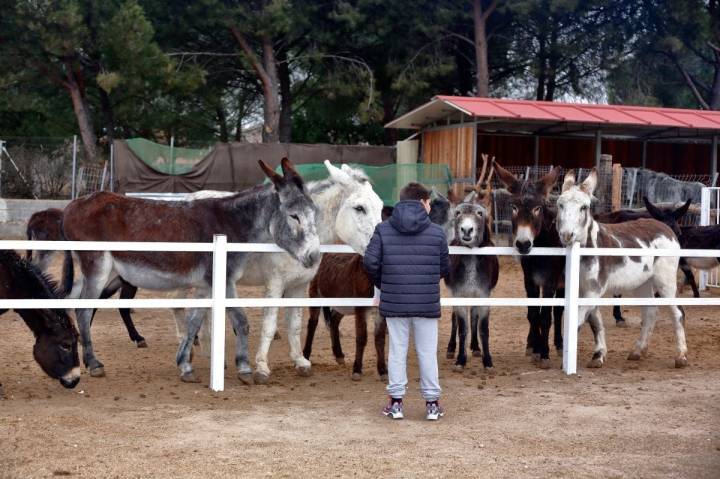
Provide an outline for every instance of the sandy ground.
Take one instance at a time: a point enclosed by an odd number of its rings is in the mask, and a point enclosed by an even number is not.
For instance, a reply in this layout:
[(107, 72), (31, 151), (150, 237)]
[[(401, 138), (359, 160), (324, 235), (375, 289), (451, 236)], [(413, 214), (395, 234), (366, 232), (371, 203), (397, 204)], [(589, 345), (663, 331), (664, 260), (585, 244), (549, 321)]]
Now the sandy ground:
[[(443, 357), (449, 330), (449, 310), (441, 322), (440, 367), (447, 416), (437, 423), (424, 422), (414, 354), (410, 361), (410, 385), (404, 421), (390, 421), (379, 414), (385, 399), (384, 386), (375, 373), (375, 350), (367, 346), (364, 379), (357, 383), (349, 380), (354, 349), (352, 318), (345, 319), (342, 330), (347, 364), (339, 367), (332, 358), (327, 330), (319, 327), (313, 355), (314, 376), (299, 378), (291, 367), (283, 326), (271, 350), (272, 381), (266, 386), (242, 386), (229, 368), (226, 372), (226, 391), (215, 394), (207, 388), (209, 360), (195, 356), (196, 369), (204, 383), (181, 384), (174, 362), (176, 342), (171, 312), (163, 310), (140, 310), (135, 313), (136, 326), (149, 342), (149, 349), (138, 349), (128, 340), (117, 311), (100, 312), (93, 328), (97, 356), (105, 363), (107, 377), (96, 379), (84, 374), (76, 390), (67, 390), (43, 375), (31, 356), (32, 335), (15, 313), (2, 316), (3, 333), (0, 337), (0, 375), (7, 397), (0, 402), (0, 477), (80, 476), (85, 477), (223, 477), (227, 476), (330, 477), (441, 477), (467, 475), (474, 477), (650, 477), (720, 478), (720, 315), (716, 308), (689, 308), (687, 328), (690, 366), (684, 370), (673, 369), (674, 338), (666, 312), (662, 312), (651, 346), (650, 357), (636, 364), (625, 359), (639, 331), (639, 319), (632, 319), (628, 328), (615, 328), (609, 309), (604, 313), (610, 358), (602, 370), (582, 368), (591, 355), (591, 333), (585, 328), (580, 332), (579, 375), (569, 378), (560, 371), (561, 359), (553, 355), (554, 370), (538, 370), (523, 353), (527, 322), (522, 308), (495, 308), (491, 315), (491, 348), (496, 366), (494, 375), (486, 374), (478, 358), (473, 358), (465, 373), (452, 373), (452, 361)], [(523, 291), (519, 266), (505, 259), (496, 296), (517, 296)], [(254, 352), (260, 324), (259, 310), (251, 310), (251, 347)], [(259, 288), (246, 288), (242, 294), (259, 296)], [(228, 331), (229, 365), (234, 337)]]

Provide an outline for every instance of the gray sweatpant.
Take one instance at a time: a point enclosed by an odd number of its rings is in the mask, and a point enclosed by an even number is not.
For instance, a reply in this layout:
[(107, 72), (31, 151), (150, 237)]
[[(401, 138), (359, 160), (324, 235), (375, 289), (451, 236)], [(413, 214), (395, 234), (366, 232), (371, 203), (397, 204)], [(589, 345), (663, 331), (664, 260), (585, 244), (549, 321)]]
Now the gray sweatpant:
[(439, 379), (437, 358), (438, 336), (438, 319), (415, 317), (404, 318), (388, 317), (387, 323), (389, 338), (388, 375), (389, 383), (386, 389), (389, 396), (396, 398), (404, 397), (408, 381), (406, 368), (410, 334), (411, 330), (414, 338), (415, 348), (419, 365), (421, 394), (426, 401), (437, 401), (441, 393)]

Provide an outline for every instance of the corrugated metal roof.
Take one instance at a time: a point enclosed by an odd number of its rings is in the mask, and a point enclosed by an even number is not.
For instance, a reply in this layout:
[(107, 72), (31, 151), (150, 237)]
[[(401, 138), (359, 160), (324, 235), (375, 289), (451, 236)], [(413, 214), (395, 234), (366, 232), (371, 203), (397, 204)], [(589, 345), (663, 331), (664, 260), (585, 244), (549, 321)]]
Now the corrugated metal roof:
[(600, 128), (607, 127), (625, 127), (622, 129), (639, 129), (644, 131), (670, 128), (682, 130), (720, 130), (720, 112), (714, 111), (615, 105), (576, 104), (555, 102), (448, 96), (436, 96), (429, 102), (387, 124), (387, 128), (419, 129), (450, 116), (455, 112), (461, 112), (475, 119), (496, 120), (504, 124), (521, 123), (526, 126), (528, 122), (596, 125)]

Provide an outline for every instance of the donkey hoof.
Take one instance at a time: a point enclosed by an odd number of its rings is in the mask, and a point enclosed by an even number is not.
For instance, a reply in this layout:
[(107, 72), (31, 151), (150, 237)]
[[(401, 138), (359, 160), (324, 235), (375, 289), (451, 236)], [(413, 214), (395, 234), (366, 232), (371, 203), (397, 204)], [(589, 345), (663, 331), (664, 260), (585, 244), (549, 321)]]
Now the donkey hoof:
[(136, 345), (137, 345), (138, 348), (148, 348), (148, 345), (145, 339), (144, 339), (137, 341)]
[(273, 340), (278, 340), (282, 339), (282, 337), (279, 333), (279, 332), (276, 331), (274, 335)]
[(482, 352), (478, 350), (473, 350), (472, 352), (472, 356), (475, 357), (480, 357), (482, 356)]
[(343, 357), (336, 357), (335, 359), (337, 364), (340, 365), (344, 365), (345, 363), (345, 358)]
[(238, 373), (237, 376), (238, 378), (243, 384), (248, 385), (254, 385), (253, 374), (249, 372), (245, 372), (247, 373)]
[(541, 357), (539, 353), (533, 353), (531, 356), (531, 361), (534, 363), (538, 363), (541, 361)]
[[(267, 384), (269, 380), (270, 375), (262, 372), (256, 371), (252, 377), (253, 380), (254, 378), (254, 384)], [(252, 384), (252, 380), (251, 382), (245, 383), (248, 384)]]
[(556, 352), (558, 357), (562, 358), (563, 356), (563, 350), (561, 346), (560, 348), (556, 348)]
[(604, 363), (604, 360), (602, 356), (601, 357), (593, 358), (590, 360), (586, 366), (588, 368), (602, 368)]
[(464, 370), (464, 366), (459, 364), (455, 364), (453, 368), (453, 372), (460, 373), (462, 373)]
[(308, 377), (312, 375), (312, 368), (309, 366), (296, 366), (296, 370), (298, 375), (302, 377)]
[(686, 357), (680, 357), (675, 359), (675, 368), (684, 368), (688, 366), (688, 361)]
[(200, 346), (199, 338), (196, 336), (193, 341), (193, 345), (196, 346)]
[(542, 358), (544, 359), (539, 359), (537, 362), (537, 366), (541, 369), (549, 369), (553, 366), (549, 358)]
[(382, 382), (387, 382), (388, 380), (388, 375), (386, 374), (381, 374), (379, 377)]
[(640, 360), (642, 356), (640, 352), (636, 351), (632, 351), (628, 356), (627, 359), (633, 361), (638, 361)]
[(104, 368), (103, 366), (97, 366), (99, 367), (91, 368), (89, 372), (91, 377), (95, 377), (97, 378), (101, 377), (105, 377), (105, 373)]
[(362, 373), (354, 372), (353, 372), (351, 376), (351, 380), (354, 381), (361, 381), (362, 379)]
[(446, 358), (449, 359), (454, 359), (455, 355), (455, 352), (448, 351), (446, 354)]
[(191, 383), (199, 383), (200, 379), (196, 376), (195, 376), (193, 372), (186, 372), (188, 373), (183, 373), (181, 376), (181, 380), (182, 382)]
[(616, 327), (622, 328), (626, 328), (627, 327), (627, 323), (625, 319), (621, 319), (616, 321)]
[(533, 354), (533, 348), (529, 347), (527, 347), (525, 352), (525, 356), (532, 356)]

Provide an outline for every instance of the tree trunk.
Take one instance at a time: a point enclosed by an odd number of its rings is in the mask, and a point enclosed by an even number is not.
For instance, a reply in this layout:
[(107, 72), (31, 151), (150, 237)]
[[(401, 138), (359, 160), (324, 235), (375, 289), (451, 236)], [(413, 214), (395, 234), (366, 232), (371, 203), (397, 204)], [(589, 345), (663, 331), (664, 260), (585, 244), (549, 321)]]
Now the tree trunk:
[(82, 141), (85, 154), (85, 160), (89, 162), (97, 162), (97, 152), (96, 147), (97, 139), (93, 128), (89, 110), (88, 110), (86, 101), (82, 92), (75, 73), (71, 65), (66, 65), (67, 70), (65, 85), (70, 94)]
[(262, 63), (245, 38), (236, 27), (231, 26), (230, 31), (245, 53), (260, 80), (263, 92), (264, 108), (264, 123), (262, 137), (264, 143), (275, 143), (279, 141), (280, 106), (279, 97), (279, 83), (274, 48), (271, 38), (267, 34), (261, 35), (262, 57)]
[(487, 38), (486, 29), (487, 19), (497, 6), (497, 0), (493, 0), (487, 10), (483, 11), (482, 4), (482, 0), (473, 0), (473, 7), (474, 32), (475, 40), (476, 72), (476, 96), (481, 97), (489, 97), (489, 75), (488, 52)]
[(289, 64), (287, 60), (287, 54), (284, 50), (278, 53), (278, 67), (279, 81), (281, 100), (281, 107), (279, 125), (279, 134), (280, 142), (289, 144), (292, 140), (292, 97), (290, 71)]
[(544, 101), (554, 101), (554, 94), (557, 84), (557, 76), (559, 56), (557, 49), (558, 33), (555, 27), (551, 33), (550, 48), (548, 58), (548, 67), (546, 75), (546, 87)]
[(710, 109), (715, 110), (720, 110), (720, 52), (713, 50), (715, 60), (714, 67), (714, 72), (709, 105)]
[(224, 143), (228, 142), (229, 138), (228, 128), (227, 121), (227, 116), (223, 107), (221, 103), (216, 106), (216, 114), (220, 132), (220, 141)]
[(99, 94), (101, 106), (108, 144), (111, 145), (114, 139), (114, 132), (115, 128), (114, 115), (111, 101), (107, 92), (101, 88), (99, 88)]
[(241, 93), (238, 97), (237, 116), (235, 133), (234, 138), (235, 141), (239, 142), (243, 141), (242, 134), (242, 122), (244, 118), (245, 114), (245, 109), (242, 95)]

